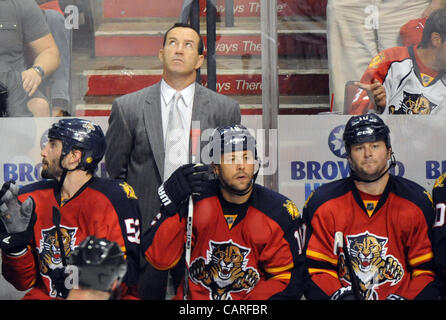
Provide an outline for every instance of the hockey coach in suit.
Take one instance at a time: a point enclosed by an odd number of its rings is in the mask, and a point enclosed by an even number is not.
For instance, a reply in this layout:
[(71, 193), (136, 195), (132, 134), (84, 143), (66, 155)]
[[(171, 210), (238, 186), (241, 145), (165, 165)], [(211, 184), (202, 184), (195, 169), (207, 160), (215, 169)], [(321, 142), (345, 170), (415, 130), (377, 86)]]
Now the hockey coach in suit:
[[(195, 82), (197, 73), (204, 61), (203, 42), (200, 36), (190, 25), (177, 23), (165, 33), (163, 46), (158, 53), (163, 66), (162, 80), (156, 84), (118, 98), (113, 102), (106, 139), (108, 147), (105, 157), (107, 171), (112, 178), (123, 179), (134, 187), (139, 200), (142, 222), (141, 234), (147, 230), (152, 220), (159, 211), (161, 205), (156, 189), (169, 177), (164, 177), (164, 166), (166, 151), (165, 142), (169, 119), (169, 112), (175, 92), (180, 92), (182, 97), (178, 105), (181, 110), (182, 120), (186, 125), (184, 131), (189, 147), (187, 151), (189, 162), (191, 158), (191, 124), (198, 121), (202, 134), (204, 130), (228, 125), (239, 124), (241, 120), (239, 104), (235, 100), (212, 91)], [(140, 282), (140, 297), (144, 299), (165, 299), (166, 272), (155, 270), (151, 265), (145, 265)], [(203, 141), (208, 140), (204, 136)]]

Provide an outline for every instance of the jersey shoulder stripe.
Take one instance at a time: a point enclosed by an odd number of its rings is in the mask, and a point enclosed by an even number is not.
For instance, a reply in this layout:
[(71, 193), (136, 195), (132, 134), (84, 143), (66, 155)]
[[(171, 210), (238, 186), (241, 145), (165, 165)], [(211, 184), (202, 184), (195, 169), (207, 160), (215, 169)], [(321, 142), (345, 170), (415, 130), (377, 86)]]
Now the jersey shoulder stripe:
[(301, 217), (298, 209), (292, 200), (281, 194), (257, 184), (255, 184), (254, 187), (250, 202), (250, 206), (251, 206), (264, 214), (279, 224), (283, 230), (287, 230), (291, 223), (295, 223)]
[(128, 217), (139, 218), (138, 198), (133, 188), (126, 182), (122, 180), (114, 179), (110, 179), (94, 177), (88, 187), (101, 193), (109, 200), (115, 209), (120, 218), (123, 219)]
[(48, 180), (44, 179), (21, 187), (19, 190), (19, 195), (28, 193), (33, 192), (38, 190), (53, 189), (57, 186), (58, 182), (57, 181), (52, 179)]
[(412, 202), (421, 208), (428, 207), (432, 207), (432, 199), (430, 193), (419, 184), (411, 180), (398, 176), (390, 175), (390, 191), (394, 193), (398, 196)]
[(351, 191), (353, 182), (351, 178), (346, 178), (334, 181), (321, 185), (309, 195), (304, 206), (305, 211), (315, 212), (319, 207), (328, 201), (342, 196)]
[(427, 224), (431, 226), (435, 215), (433, 202), (431, 194), (426, 190), (422, 186), (415, 182), (399, 176), (390, 175), (390, 187), (389, 191), (393, 193), (397, 196), (406, 200), (416, 205), (423, 213), (425, 217)]

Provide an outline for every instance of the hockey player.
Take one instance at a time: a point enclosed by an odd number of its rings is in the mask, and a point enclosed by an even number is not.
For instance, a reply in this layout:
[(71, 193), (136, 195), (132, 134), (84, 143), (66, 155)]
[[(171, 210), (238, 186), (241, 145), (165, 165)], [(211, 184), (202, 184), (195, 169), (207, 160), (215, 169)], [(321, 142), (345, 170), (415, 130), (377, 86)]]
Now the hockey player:
[(347, 114), (363, 114), (373, 109), (379, 113), (394, 114), (446, 114), (446, 7), (434, 12), (427, 20), (424, 28), (421, 42), (418, 46), (404, 47), (395, 47), (384, 50), (372, 59), (359, 84), (359, 89)]
[(42, 151), (42, 177), (47, 179), (23, 187), (19, 190), (13, 181), (5, 183), (0, 194), (1, 203), (0, 210), (3, 230), (0, 230), (0, 247), (2, 251), (2, 274), (18, 291), (33, 288), (25, 294), (24, 299), (37, 299), (66, 298), (68, 293), (66, 265), (67, 260), (74, 250), (86, 237), (91, 235), (117, 242), (125, 253), (128, 261), (128, 272), (124, 280), (125, 286), (122, 297), (130, 296), (130, 289), (136, 284), (139, 254), (139, 211), (136, 197), (131, 186), (121, 181), (94, 177), (94, 173), (104, 154), (106, 145), (104, 135), (100, 127), (92, 122), (81, 119), (63, 119), (51, 126), (48, 132), (48, 141)]
[(119, 298), (120, 294), (120, 284), (127, 270), (127, 264), (124, 255), (124, 253), (116, 242), (110, 241), (104, 238), (97, 238), (93, 236), (89, 236), (80, 244), (68, 258), (68, 264), (72, 269), (74, 274), (73, 279), (73, 286), (66, 300), (109, 300)]
[[(193, 227), (190, 265), (188, 269), (187, 298), (192, 300), (261, 299), (299, 299), (301, 290), (301, 277), (303, 257), (299, 255), (298, 239), (296, 237), (300, 223), (299, 212), (292, 201), (281, 195), (254, 183), (259, 169), (259, 162), (254, 138), (244, 126), (236, 126), (217, 128), (209, 143), (210, 156), (213, 160), (211, 167), (217, 179), (207, 180), (207, 166), (186, 165), (177, 169), (160, 188), (159, 193), (163, 205), (160, 212), (143, 238), (142, 246), (146, 259), (157, 269), (167, 269), (176, 265), (183, 255), (186, 238), (186, 206), (182, 205), (189, 195), (200, 193), (195, 199), (193, 211)], [(176, 299), (183, 299), (183, 283), (177, 291)]]
[(430, 235), (434, 212), (430, 195), (421, 186), (407, 179), (390, 174), (389, 169), (395, 163), (390, 139), (389, 128), (375, 113), (350, 117), (346, 125), (343, 137), (351, 171), (350, 177), (322, 185), (309, 196), (303, 210), (303, 217), (308, 233), (305, 253), (310, 278), (307, 284), (305, 295), (308, 299), (356, 299), (373, 300), (396, 299), (436, 299), (438, 294), (434, 281), (433, 254)]

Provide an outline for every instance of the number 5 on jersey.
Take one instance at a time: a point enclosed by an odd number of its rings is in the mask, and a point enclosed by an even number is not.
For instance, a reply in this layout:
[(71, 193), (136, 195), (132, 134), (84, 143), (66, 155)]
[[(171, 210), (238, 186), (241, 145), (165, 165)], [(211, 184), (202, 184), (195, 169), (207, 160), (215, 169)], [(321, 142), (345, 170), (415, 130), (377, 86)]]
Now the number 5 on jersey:
[(126, 233), (128, 242), (139, 244), (140, 242), (140, 227), (139, 229), (140, 224), (139, 219), (130, 218), (124, 220), (126, 228)]

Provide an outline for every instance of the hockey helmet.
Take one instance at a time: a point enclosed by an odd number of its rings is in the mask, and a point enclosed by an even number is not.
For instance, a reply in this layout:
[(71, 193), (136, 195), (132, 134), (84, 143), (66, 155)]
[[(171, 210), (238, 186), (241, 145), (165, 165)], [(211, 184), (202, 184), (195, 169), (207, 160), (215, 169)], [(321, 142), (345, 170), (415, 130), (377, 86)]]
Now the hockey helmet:
[(86, 288), (90, 288), (101, 291), (111, 292), (114, 283), (117, 279), (119, 285), (127, 270), (127, 266), (124, 253), (116, 242), (110, 241), (104, 238), (97, 238), (93, 236), (88, 236), (73, 252), (68, 258), (68, 263), (77, 267), (79, 274), (79, 285)]
[(343, 138), (347, 152), (350, 153), (351, 145), (367, 142), (384, 141), (388, 149), (391, 147), (390, 135), (390, 131), (388, 127), (380, 117), (376, 114), (370, 113), (371, 114), (360, 115), (351, 117), (347, 123), (343, 134)]
[(258, 160), (257, 155), (256, 141), (247, 128), (243, 125), (237, 124), (238, 125), (230, 126), (220, 127), (216, 129), (210, 138), (208, 146), (209, 146), (209, 155), (212, 162), (216, 163), (220, 163), (220, 156), (225, 153), (230, 152), (250, 150), (252, 151), (255, 160)]
[(88, 120), (74, 118), (69, 119), (62, 119), (52, 125), (48, 132), (48, 139), (52, 139), (61, 140), (63, 145), (61, 161), (71, 150), (76, 149), (82, 151), (82, 157), (78, 168), (82, 169), (86, 171), (92, 172), (96, 169), (98, 164), (102, 159), (104, 155), (106, 147), (105, 137), (101, 127)]

